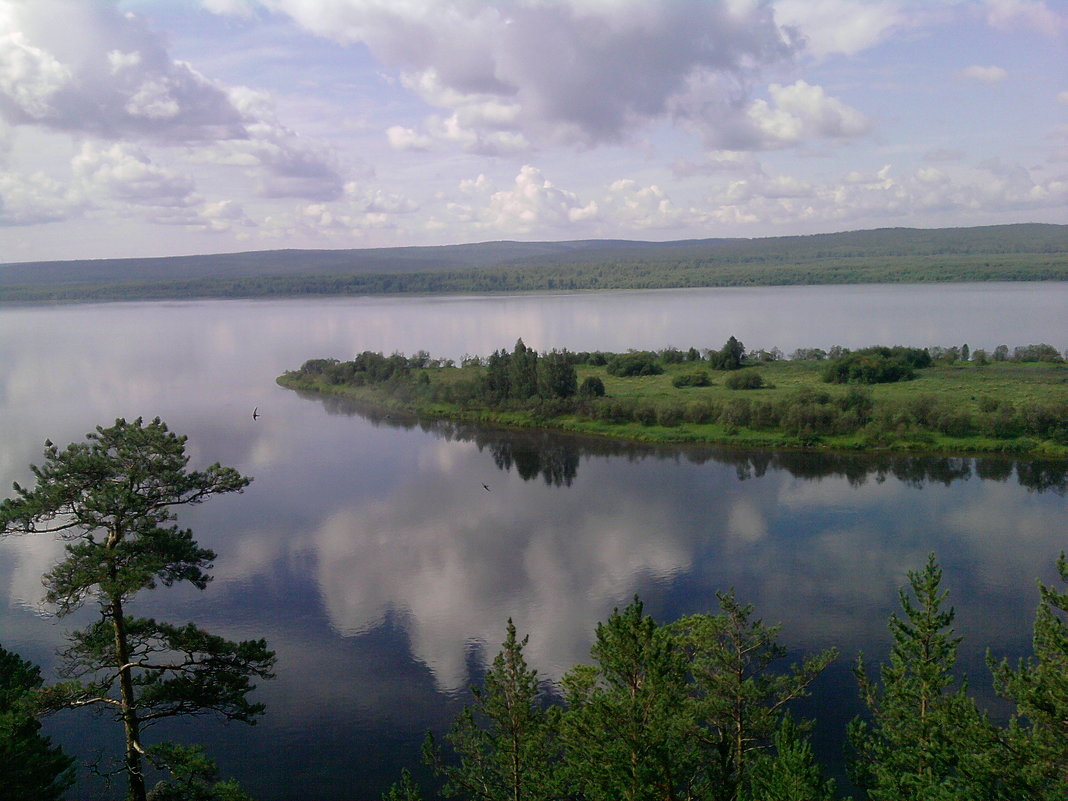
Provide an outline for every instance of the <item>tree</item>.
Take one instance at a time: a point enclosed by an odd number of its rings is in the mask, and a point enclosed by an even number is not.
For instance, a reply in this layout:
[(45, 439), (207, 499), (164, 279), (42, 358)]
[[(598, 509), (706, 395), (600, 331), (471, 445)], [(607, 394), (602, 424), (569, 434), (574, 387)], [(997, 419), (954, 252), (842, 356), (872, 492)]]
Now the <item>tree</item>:
[(206, 756), (201, 746), (181, 746), (169, 743), (164, 743), (148, 748), (148, 757), (155, 764), (169, 772), (169, 778), (160, 781), (148, 794), (148, 801), (253, 801), (233, 780), (220, 781), (218, 768), (213, 760)]
[(217, 713), (225, 718), (252, 723), (265, 708), (247, 700), (254, 678), (270, 678), (275, 656), (262, 640), (230, 642), (190, 624), (178, 626), (126, 615), (126, 605), (140, 591), (184, 581), (205, 589), (215, 553), (196, 544), (191, 531), (177, 528), (173, 508), (200, 503), (216, 495), (242, 491), (252, 480), (216, 463), (203, 471), (187, 471), (186, 438), (172, 434), (158, 418), (145, 426), (140, 417), (131, 423), (121, 419), (62, 450), (47, 441), (43, 466), (30, 466), (37, 485), (29, 490), (14, 484), (15, 496), (0, 503), (0, 534), (56, 533), (66, 540), (66, 558), (45, 574), (46, 599), (62, 617), (82, 607), (91, 596), (97, 603), (99, 619), (69, 636), (69, 647), (61, 653), (66, 681), (41, 690), (41, 704), (48, 709), (88, 707), (110, 709), (124, 727), (126, 772), (133, 801), (146, 801), (143, 730), (172, 716)]
[(735, 800), (748, 781), (753, 757), (768, 746), (782, 723), (788, 702), (807, 695), (809, 684), (839, 655), (834, 648), (809, 657), (785, 672), (773, 672), (771, 666), (786, 656), (786, 648), (776, 641), (782, 626), (766, 626), (761, 619), (752, 620), (753, 606), (740, 604), (733, 591), (717, 593), (721, 613), (692, 615), (680, 619), (669, 627), (688, 665), (699, 737), (708, 767), (710, 798)]
[(516, 343), (511, 358), (511, 397), (521, 399), (531, 398), (538, 395), (538, 353), (532, 349), (527, 348), (520, 337)]
[[(1068, 624), (1064, 616), (1068, 609), (1068, 594), (1039, 582), (1041, 600), (1035, 617), (1032, 658), (1020, 661), (1014, 669), (1007, 661), (996, 662), (988, 655), (988, 660), (994, 675), (995, 687), (1000, 694), (1016, 702), (1019, 719), (1010, 731), (1015, 752), (1026, 755), (1025, 771), (1033, 788), (1035, 798), (1060, 799), (1068, 797)], [(1068, 561), (1062, 551), (1057, 563), (1060, 578), (1068, 583)]]
[(745, 349), (743, 344), (732, 335), (719, 351), (709, 352), (709, 360), (712, 368), (722, 370), (738, 370), (742, 365), (745, 354)]
[(37, 801), (56, 801), (74, 781), (73, 759), (63, 753), (61, 748), (52, 745), (50, 739), (40, 733), (41, 725), (33, 713), (33, 696), (43, 683), (37, 666), (0, 647), (0, 778), (0, 801), (23, 801), (28, 798)]
[(539, 396), (546, 399), (559, 398), (567, 398), (575, 395), (577, 391), (577, 374), (569, 353), (555, 350), (542, 355), (537, 364), (538, 390)]
[(666, 629), (644, 614), (642, 602), (637, 598), (622, 611), (615, 609), (607, 622), (598, 625), (591, 653), (597, 665), (577, 665), (564, 676), (563, 685), (569, 709), (563, 717), (561, 734), (566, 750), (566, 771), (572, 787), (587, 801), (668, 801), (691, 797), (701, 769), (685, 687), (685, 673), (680, 653)]
[(847, 734), (854, 750), (851, 771), (854, 782), (865, 790), (873, 801), (937, 801), (1027, 797), (1004, 784), (997, 771), (998, 734), (968, 696), (966, 681), (953, 689), (956, 680), (953, 671), (960, 639), (952, 631), (955, 610), (942, 607), (949, 592), (941, 589), (942, 572), (932, 553), (923, 571), (910, 571), (908, 577), (915, 603), (903, 588), (898, 592), (904, 616), (892, 615), (888, 624), (893, 638), (890, 662), (881, 667), (881, 688), (869, 677), (863, 658), (859, 657), (855, 670), (862, 698), (871, 715), (871, 721), (853, 720)]
[(762, 753), (754, 760), (748, 775), (748, 782), (739, 795), (747, 801), (832, 801), (834, 797), (834, 781), (823, 778), (821, 769), (814, 756), (811, 745), (796, 723), (788, 715), (783, 717), (779, 728), (775, 733), (773, 743), (773, 753)]
[(424, 751), (428, 762), (446, 777), (444, 792), (447, 796), (461, 797), (470, 801), (534, 801), (551, 797), (552, 738), (548, 715), (540, 704), (540, 684), (537, 672), (529, 667), (523, 654), (528, 638), (518, 639), (515, 626), (509, 618), (506, 637), (487, 674), (482, 688), (473, 688), (474, 704), (464, 707), (446, 738), (459, 758), (459, 765), (451, 766), (443, 763), (432, 738), (428, 738)]

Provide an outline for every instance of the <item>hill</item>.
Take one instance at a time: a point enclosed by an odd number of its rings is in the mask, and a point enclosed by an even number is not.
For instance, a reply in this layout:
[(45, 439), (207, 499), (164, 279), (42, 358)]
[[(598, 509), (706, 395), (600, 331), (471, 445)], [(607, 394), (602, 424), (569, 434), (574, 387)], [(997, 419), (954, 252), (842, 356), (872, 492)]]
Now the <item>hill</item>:
[(1068, 225), (1019, 224), (968, 228), (928, 229), (893, 228), (817, 235), (747, 239), (711, 239), (652, 242), (620, 240), (588, 240), (553, 242), (489, 242), (446, 246), (329, 250), (282, 250), (156, 258), (55, 261), (0, 264), (0, 301), (50, 301), (360, 294), (647, 288), (706, 286), (945, 281), (1068, 280)]

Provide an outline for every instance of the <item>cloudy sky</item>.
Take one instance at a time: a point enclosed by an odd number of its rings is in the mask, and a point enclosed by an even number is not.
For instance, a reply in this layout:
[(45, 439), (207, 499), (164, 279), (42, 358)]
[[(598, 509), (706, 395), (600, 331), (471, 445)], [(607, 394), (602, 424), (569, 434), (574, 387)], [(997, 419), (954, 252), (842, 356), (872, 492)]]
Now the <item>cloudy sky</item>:
[(754, 237), (893, 226), (937, 227), (1027, 221), (1068, 222), (1068, 2), (1061, 0), (299, 0), (0, 0), (0, 262), (63, 258), (163, 255), (282, 248), (340, 248), (523, 239)]

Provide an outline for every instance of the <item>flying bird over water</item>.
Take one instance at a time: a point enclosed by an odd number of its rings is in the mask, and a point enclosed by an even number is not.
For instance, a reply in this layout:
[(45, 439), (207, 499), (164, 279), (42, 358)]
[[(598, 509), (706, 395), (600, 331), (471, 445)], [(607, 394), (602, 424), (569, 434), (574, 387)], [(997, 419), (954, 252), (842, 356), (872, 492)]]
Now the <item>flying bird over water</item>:
[(259, 416), (258, 411), (258, 406), (256, 406), (252, 414), (252, 419), (257, 420)]

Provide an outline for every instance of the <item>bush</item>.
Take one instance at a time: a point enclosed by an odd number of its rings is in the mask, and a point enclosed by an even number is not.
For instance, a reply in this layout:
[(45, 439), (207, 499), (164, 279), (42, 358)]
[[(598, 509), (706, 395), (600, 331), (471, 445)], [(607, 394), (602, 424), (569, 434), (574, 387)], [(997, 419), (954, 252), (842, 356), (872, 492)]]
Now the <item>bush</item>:
[(605, 388), (602, 380), (596, 376), (588, 376), (582, 382), (578, 390), (578, 395), (583, 398), (602, 397), (605, 395)]
[(915, 377), (912, 367), (903, 356), (877, 352), (878, 349), (867, 349), (863, 351), (858, 351), (835, 360), (824, 370), (823, 379), (826, 383), (859, 384), (888, 383), (911, 379)]
[(655, 354), (647, 351), (635, 351), (613, 356), (607, 364), (607, 372), (611, 375), (618, 377), (626, 377), (661, 374), (664, 370), (657, 361)]
[(677, 388), (692, 387), (703, 387), (711, 385), (711, 377), (707, 371), (700, 370), (695, 372), (678, 374), (672, 380), (673, 386)]
[(741, 390), (758, 389), (765, 386), (764, 378), (757, 370), (742, 370), (733, 373), (727, 377), (724, 383), (727, 388), (734, 390)]

